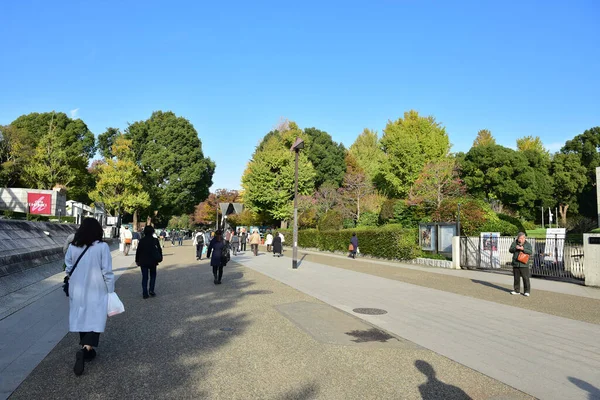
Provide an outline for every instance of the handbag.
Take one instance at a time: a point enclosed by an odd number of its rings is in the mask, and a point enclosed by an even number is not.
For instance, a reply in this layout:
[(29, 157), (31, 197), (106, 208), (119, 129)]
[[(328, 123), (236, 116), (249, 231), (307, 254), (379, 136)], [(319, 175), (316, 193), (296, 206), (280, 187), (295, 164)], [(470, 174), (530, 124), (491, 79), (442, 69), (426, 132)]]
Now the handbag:
[(349, 244), (348, 250), (351, 252), (354, 251), (354, 247), (353, 244)]
[(155, 240), (155, 242), (153, 246), (153, 256), (154, 260), (156, 263), (157, 264), (163, 261), (163, 257), (161, 248), (159, 243), (158, 240)]
[(83, 256), (87, 251), (89, 248), (89, 246), (87, 246), (77, 259), (75, 264), (70, 272), (67, 276), (65, 276), (63, 283), (63, 290), (65, 293), (68, 298), (69, 296), (69, 280), (71, 275), (72, 275), (76, 268), (79, 262)]
[(518, 261), (524, 264), (527, 264), (529, 260), (530, 256), (527, 254), (523, 252), (520, 252), (517, 258)]
[(117, 294), (114, 292), (110, 292), (112, 293), (108, 293), (108, 300), (107, 315), (110, 317), (124, 312), (125, 310), (124, 306)]

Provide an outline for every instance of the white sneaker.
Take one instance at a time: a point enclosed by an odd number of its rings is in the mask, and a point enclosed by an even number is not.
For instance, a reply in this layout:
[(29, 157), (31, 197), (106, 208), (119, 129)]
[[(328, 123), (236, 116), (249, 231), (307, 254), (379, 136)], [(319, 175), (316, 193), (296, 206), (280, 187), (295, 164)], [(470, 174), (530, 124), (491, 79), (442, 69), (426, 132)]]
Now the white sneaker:
[(513, 290), (513, 291), (510, 292), (511, 295), (516, 295), (520, 294), (520, 293)]
[(523, 293), (524, 296), (528, 297), (531, 295), (528, 293)]

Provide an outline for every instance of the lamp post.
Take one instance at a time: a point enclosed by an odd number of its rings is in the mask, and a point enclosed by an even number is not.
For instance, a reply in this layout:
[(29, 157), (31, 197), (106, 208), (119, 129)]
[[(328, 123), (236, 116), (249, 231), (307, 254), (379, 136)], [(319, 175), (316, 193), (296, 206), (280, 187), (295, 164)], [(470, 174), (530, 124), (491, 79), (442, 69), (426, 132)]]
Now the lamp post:
[(457, 236), (461, 237), (460, 236), (460, 203), (458, 203), (457, 206)]
[(304, 141), (298, 137), (292, 146), (290, 150), (295, 152), (295, 178), (294, 201), (294, 214), (293, 237), (293, 248), (292, 269), (298, 269), (297, 258), (297, 252), (298, 230), (298, 213), (297, 208), (298, 186), (298, 173), (299, 151), (304, 148)]

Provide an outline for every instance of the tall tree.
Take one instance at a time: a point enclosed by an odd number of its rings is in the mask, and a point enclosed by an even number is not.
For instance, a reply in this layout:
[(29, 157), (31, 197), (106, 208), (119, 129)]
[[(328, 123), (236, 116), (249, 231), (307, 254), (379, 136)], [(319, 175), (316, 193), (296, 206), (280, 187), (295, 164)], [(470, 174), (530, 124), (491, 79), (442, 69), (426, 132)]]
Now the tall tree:
[(587, 182), (586, 173), (586, 169), (581, 163), (581, 159), (579, 154), (570, 153), (570, 154), (557, 153), (552, 160), (552, 167), (551, 171), (555, 182), (554, 191), (554, 196), (559, 205), (559, 211), (562, 223), (562, 226), (566, 226), (567, 220), (567, 213), (569, 210), (573, 213), (578, 211), (577, 197), (581, 194)]
[(24, 173), (25, 181), (37, 189), (51, 189), (58, 186), (59, 187), (68, 188), (76, 178), (75, 171), (69, 167), (69, 158), (66, 152), (59, 142), (58, 137), (52, 134), (43, 137), (39, 142), (30, 163), (24, 169)]
[(135, 158), (143, 171), (145, 188), (151, 195), (153, 201), (152, 208), (164, 217), (192, 213), (196, 205), (208, 197), (215, 166), (214, 162), (203, 154), (202, 145), (197, 132), (188, 120), (177, 116), (172, 112), (155, 111), (148, 120), (135, 122), (126, 129), (125, 136), (132, 141), (132, 148)]
[(344, 206), (345, 214), (350, 217), (356, 222), (360, 221), (361, 211), (361, 206), (364, 205), (366, 197), (373, 194), (375, 190), (372, 183), (367, 177), (365, 172), (359, 167), (357, 162), (350, 153), (346, 158), (347, 170), (344, 179), (343, 186), (341, 190), (341, 195)]
[[(282, 132), (278, 131), (270, 132), (257, 148), (242, 178), (242, 185), (244, 189), (244, 205), (257, 214), (266, 214), (272, 218), (279, 221), (287, 220), (292, 216), (293, 210), (295, 155), (289, 150), (297, 136), (309, 141), (308, 137), (300, 130), (294, 122), (290, 122), (287, 130)], [(299, 194), (307, 195), (313, 193), (314, 185), (315, 171), (305, 152), (301, 151), (299, 159), (298, 188)]]
[(381, 190), (389, 196), (403, 197), (407, 195), (412, 185), (427, 162), (440, 159), (448, 155), (450, 148), (450, 142), (444, 128), (437, 122), (433, 116), (423, 117), (419, 116), (418, 112), (412, 110), (404, 113), (404, 118), (388, 122), (381, 140), (381, 144), (386, 156), (382, 165), (381, 171), (377, 179)]
[(346, 151), (343, 145), (336, 143), (328, 133), (314, 128), (308, 128), (303, 131), (310, 139), (310, 145), (306, 151), (307, 156), (315, 168), (315, 187), (319, 187), (326, 182), (331, 182), (339, 187), (343, 180), (346, 168), (345, 161), (345, 155)]
[[(54, 180), (48, 171), (44, 172), (45, 167), (38, 164), (42, 162), (48, 163), (51, 158), (54, 163), (60, 162), (60, 169), (69, 170), (66, 174), (70, 176), (66, 194), (72, 199), (84, 202), (89, 201), (88, 194), (94, 187), (89, 186), (91, 181), (87, 169), (89, 161), (94, 155), (96, 150), (94, 135), (81, 119), (70, 119), (66, 114), (59, 112), (49, 112), (45, 113), (33, 113), (21, 116), (10, 124), (20, 131), (29, 142), (31, 147), (36, 149), (36, 155), (32, 159), (24, 178), (24, 184), (28, 186), (49, 188), (48, 185), (57, 184), (49, 182)], [(49, 146), (58, 148), (60, 153), (54, 156), (42, 155), (48, 150)]]
[(529, 136), (525, 136), (525, 137), (517, 139), (516, 143), (518, 151), (534, 151), (543, 154), (549, 154), (545, 148), (542, 141), (541, 141), (540, 137), (536, 136), (537, 137)]
[(580, 156), (581, 164), (586, 167), (587, 171), (586, 175), (587, 181), (584, 188), (578, 197), (579, 212), (584, 215), (591, 218), (597, 218), (597, 208), (595, 199), (596, 167), (600, 166), (600, 126), (588, 129), (581, 134), (566, 142), (565, 146), (561, 149), (561, 153), (566, 154), (576, 154)]
[(423, 204), (427, 209), (432, 210), (439, 208), (443, 200), (447, 198), (463, 196), (466, 190), (462, 181), (459, 176), (459, 172), (456, 164), (456, 160), (452, 158), (446, 158), (427, 163), (412, 187), (409, 199), (412, 204)]
[(35, 153), (34, 140), (28, 136), (28, 131), (19, 129), (11, 125), (0, 126), (0, 187), (16, 187), (23, 186), (24, 169), (31, 161)]
[(376, 176), (379, 172), (385, 155), (384, 154), (381, 148), (377, 132), (366, 128), (357, 138), (354, 143), (350, 146), (349, 151), (352, 155), (358, 164), (366, 174), (369, 180), (373, 182)]
[(217, 189), (214, 193), (210, 193), (207, 199), (196, 206), (193, 218), (196, 224), (214, 224), (216, 221), (218, 203), (225, 203), (240, 202), (241, 196), (237, 190)]
[(113, 157), (112, 151), (112, 147), (116, 138), (122, 135), (121, 131), (117, 128), (108, 127), (106, 131), (98, 136), (97, 143), (97, 147), (99, 152), (103, 158), (108, 159)]
[(107, 159), (105, 163), (96, 167), (100, 170), (96, 188), (89, 196), (96, 202), (103, 203), (105, 208), (110, 211), (125, 212), (134, 215), (134, 226), (137, 222), (137, 212), (150, 206), (150, 197), (148, 193), (144, 191), (142, 183), (142, 171), (136, 163), (132, 149), (132, 142), (121, 136), (116, 137), (111, 151), (113, 158)]
[(481, 146), (491, 145), (495, 145), (496, 143), (495, 139), (490, 131), (486, 129), (481, 129), (483, 130), (479, 130), (476, 138), (473, 143), (472, 147)]
[(314, 193), (315, 205), (319, 218), (323, 215), (328, 211), (336, 207), (340, 202), (340, 196), (338, 188), (334, 185), (330, 183), (325, 183)]

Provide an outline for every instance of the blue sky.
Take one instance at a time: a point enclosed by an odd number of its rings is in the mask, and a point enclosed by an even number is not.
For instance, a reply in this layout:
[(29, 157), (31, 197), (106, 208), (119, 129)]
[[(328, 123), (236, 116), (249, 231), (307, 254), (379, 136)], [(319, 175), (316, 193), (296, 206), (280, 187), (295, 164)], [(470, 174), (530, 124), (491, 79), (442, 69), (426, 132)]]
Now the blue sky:
[(468, 151), (479, 129), (489, 128), (500, 144), (514, 147), (517, 138), (528, 135), (539, 136), (551, 151), (556, 151), (567, 140), (593, 126), (600, 125), (600, 2), (595, 0), (553, 1), (445, 1), (409, 0), (268, 2), (102, 1), (5, 1), (0, 4), (0, 125), (29, 112), (62, 111), (81, 117), (96, 135), (110, 126), (126, 129), (127, 123), (148, 118), (154, 110), (170, 110), (190, 120), (198, 131), (205, 153), (217, 162), (213, 188), (240, 188), (240, 177), (258, 141), (283, 117), (296, 121), (302, 127), (318, 127), (348, 146), (365, 127), (381, 132), (389, 119), (396, 119), (410, 108), (434, 117), (446, 127), (455, 151)]

